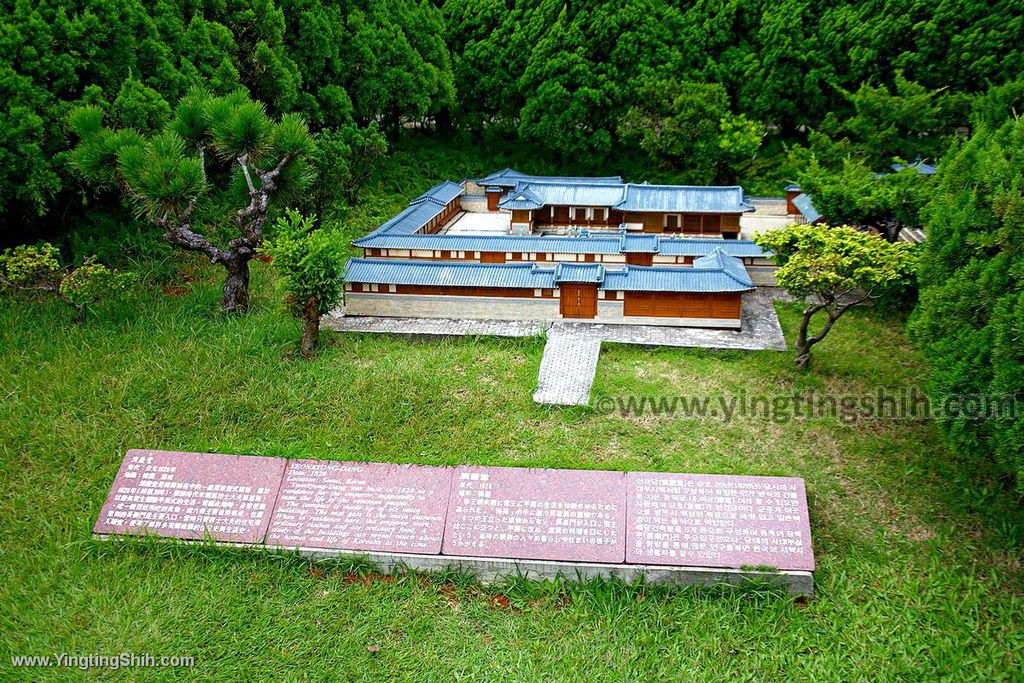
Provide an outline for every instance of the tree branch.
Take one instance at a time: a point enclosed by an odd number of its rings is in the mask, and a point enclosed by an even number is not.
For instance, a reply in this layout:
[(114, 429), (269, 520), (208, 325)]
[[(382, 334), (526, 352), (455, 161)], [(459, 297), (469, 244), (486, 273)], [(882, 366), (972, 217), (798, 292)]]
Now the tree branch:
[[(237, 211), (234, 220), (239, 229), (243, 234), (249, 248), (254, 251), (262, 243), (262, 230), (269, 203), (269, 196), (276, 188), (276, 180), (288, 162), (295, 156), (291, 153), (287, 153), (280, 160), (275, 167), (267, 171), (261, 171), (253, 164), (248, 161), (247, 155), (238, 158), (238, 162), (242, 169), (250, 192), (250, 201), (248, 205)], [(251, 178), (250, 167), (255, 171), (260, 182), (260, 187), (256, 188)], [(232, 244), (240, 248), (244, 244), (232, 239)]]
[(202, 143), (197, 143), (196, 147), (201, 165), (201, 170), (203, 178), (203, 184), (205, 185), (207, 182), (207, 174), (205, 166), (205, 147)]
[(60, 282), (55, 282), (45, 281), (36, 285), (23, 285), (14, 283), (0, 274), (0, 285), (11, 288), (18, 291), (40, 291), (50, 293), (55, 295), (65, 304), (75, 310), (76, 314), (76, 320), (81, 321), (85, 307), (72, 301), (60, 289)]
[[(212, 263), (225, 262), (231, 255), (226, 251), (212, 244), (202, 235), (193, 231), (187, 222), (178, 222), (166, 219), (158, 219), (153, 222), (164, 231), (164, 240), (187, 250), (200, 252), (206, 255)], [(192, 209), (186, 209), (189, 213)]]
[(260, 174), (261, 184), (265, 191), (269, 193), (276, 189), (276, 179), (280, 174), (287, 163), (294, 157), (294, 153), (286, 153), (274, 168)]
[(242, 156), (238, 157), (237, 162), (241, 168), (251, 196), (256, 192), (248, 166), (248, 154), (243, 154)]

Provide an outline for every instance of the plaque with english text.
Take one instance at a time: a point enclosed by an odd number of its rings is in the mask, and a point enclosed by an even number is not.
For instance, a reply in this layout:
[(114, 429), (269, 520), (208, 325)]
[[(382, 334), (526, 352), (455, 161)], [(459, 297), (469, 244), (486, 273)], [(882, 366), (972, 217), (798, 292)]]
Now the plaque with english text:
[(315, 548), (426, 554), (440, 554), (452, 468), (393, 464), (312, 460), (294, 460), (289, 462), (267, 537), (267, 545), (289, 548)]

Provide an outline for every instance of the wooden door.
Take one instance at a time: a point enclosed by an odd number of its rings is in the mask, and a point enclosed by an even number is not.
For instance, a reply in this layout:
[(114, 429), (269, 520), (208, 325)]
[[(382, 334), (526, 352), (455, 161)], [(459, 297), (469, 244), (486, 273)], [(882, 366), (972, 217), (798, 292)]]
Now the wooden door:
[(653, 253), (626, 253), (626, 262), (628, 265), (647, 266), (653, 266)]
[(563, 284), (560, 288), (560, 312), (563, 317), (570, 318), (595, 318), (597, 311), (597, 284)]

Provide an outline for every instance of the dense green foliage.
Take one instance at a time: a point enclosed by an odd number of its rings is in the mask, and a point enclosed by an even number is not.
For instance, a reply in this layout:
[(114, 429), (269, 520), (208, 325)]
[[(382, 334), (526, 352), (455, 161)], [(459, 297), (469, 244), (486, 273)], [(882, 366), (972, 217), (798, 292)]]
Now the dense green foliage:
[(624, 118), (630, 107), (662, 107), (658, 85), (672, 79), (721, 84), (732, 101), (733, 112), (778, 127), (788, 138), (804, 125), (864, 139), (874, 164), (894, 156), (936, 155), (953, 126), (967, 124), (965, 97), (1018, 77), (1024, 65), (1024, 51), (1015, 36), (1024, 31), (1024, 18), (1011, 2), (982, 3), (975, 0), (871, 0), (854, 3), (808, 3), (801, 0), (716, 0), (680, 7), (656, 0), (619, 0), (611, 3), (448, 0), (445, 5), (457, 87), (459, 113), (472, 128), (489, 121), (517, 128), (524, 137), (541, 140), (566, 156), (582, 159), (606, 155), (615, 147)]
[(798, 175), (800, 189), (812, 196), (815, 208), (830, 221), (837, 224), (884, 226), (891, 222), (896, 229), (900, 226), (918, 226), (922, 224), (921, 210), (930, 198), (935, 179), (931, 176), (920, 174), (913, 168), (906, 168), (897, 173), (878, 174), (865, 163), (848, 158), (843, 160), (838, 168), (832, 170), (819, 162), (816, 157)]
[(275, 236), (264, 245), (261, 251), (269, 257), (280, 277), (280, 285), (286, 296), (286, 306), (293, 315), (303, 321), (302, 355), (307, 358), (314, 356), (319, 344), (319, 327), (321, 316), (332, 310), (341, 302), (344, 287), (342, 279), (346, 258), (346, 248), (338, 233), (325, 229), (317, 229), (315, 217), (304, 217), (296, 210), (289, 210), (276, 222)]
[[(911, 328), (922, 345), (932, 371), (931, 392), (936, 399), (946, 396), (976, 397), (999, 402), (1024, 402), (1024, 121), (1017, 119), (994, 130), (983, 129), (942, 161), (941, 185), (926, 210), (928, 239), (920, 275), (920, 302)], [(968, 414), (946, 416), (943, 430), (954, 445), (972, 454), (992, 454), (1016, 480), (1020, 491), (1024, 491), (1024, 416), (1011, 413), (984, 419)]]
[[(937, 157), (957, 127), (970, 125), (972, 115), (999, 125), (1022, 101), (1024, 19), (1012, 0), (984, 3), (973, 0), (868, 0), (840, 5), (789, 0), (707, 0), (682, 7), (660, 0), (583, 1), (447, 0), (440, 9), (428, 0), (255, 0), (157, 0), (45, 0), (35, 3), (8, 1), (0, 9), (0, 208), (5, 242), (24, 241), (39, 231), (66, 231), (68, 218), (109, 206), (109, 198), (85, 194), (69, 168), (67, 113), (86, 104), (103, 108), (112, 127), (152, 134), (170, 118), (172, 106), (194, 86), (225, 95), (242, 86), (273, 115), (300, 112), (315, 132), (377, 122), (393, 141), (404, 126), (428, 122), (441, 129), (454, 125), (473, 135), (510, 136), (534, 144), (554, 161), (573, 164), (577, 170), (628, 170), (698, 182), (746, 180), (777, 192), (784, 173), (803, 164), (783, 161), (787, 150), (811, 149), (833, 171), (850, 155), (875, 170), (895, 157)], [(771, 132), (760, 152), (757, 142), (765, 130)], [(772, 157), (754, 164), (754, 155)]]
[(311, 156), (314, 178), (301, 203), (305, 209), (320, 220), (328, 216), (341, 199), (350, 207), (357, 202), (361, 191), (380, 161), (386, 156), (389, 148), (386, 138), (378, 129), (374, 121), (362, 129), (350, 122), (337, 129), (323, 129), (315, 136), (313, 152)]
[(435, 115), (453, 102), (452, 75), (440, 11), (426, 2), (407, 0), (354, 0), (337, 4), (312, 0), (216, 0), (206, 1), (162, 0), (152, 3), (139, 0), (46, 0), (36, 3), (6, 1), (0, 8), (0, 201), (5, 242), (40, 229), (39, 216), (50, 219), (81, 209), (80, 192), (66, 158), (71, 143), (65, 117), (78, 106), (95, 105), (106, 111), (112, 128), (134, 128), (143, 135), (160, 129), (170, 116), (172, 106), (192, 88), (202, 86), (219, 95), (243, 87), (273, 115), (299, 111), (314, 128), (339, 126), (354, 121), (364, 126), (377, 118), (394, 129), (402, 119)]

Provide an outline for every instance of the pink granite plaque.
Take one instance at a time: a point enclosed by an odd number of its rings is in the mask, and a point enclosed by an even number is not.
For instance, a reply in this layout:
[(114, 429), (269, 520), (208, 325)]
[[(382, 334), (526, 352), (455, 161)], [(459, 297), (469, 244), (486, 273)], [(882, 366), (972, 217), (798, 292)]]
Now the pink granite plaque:
[(209, 537), (216, 541), (255, 544), (263, 541), (284, 470), (285, 460), (280, 458), (142, 450), (130, 450), (126, 454), (94, 528), (97, 534), (148, 534), (194, 540)]
[(305, 460), (289, 461), (267, 537), (267, 545), (291, 548), (320, 548), (426, 554), (440, 554), (453, 468), (372, 463)]
[(628, 522), (626, 559), (627, 563), (726, 568), (769, 566), (782, 570), (814, 570), (814, 563), (804, 483), (800, 478), (654, 473), (627, 473)]
[(455, 470), (443, 545), (443, 554), (526, 559), (620, 563), (624, 560), (625, 514), (624, 475), (620, 472), (489, 467), (460, 467)]

